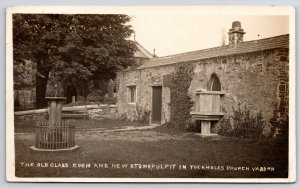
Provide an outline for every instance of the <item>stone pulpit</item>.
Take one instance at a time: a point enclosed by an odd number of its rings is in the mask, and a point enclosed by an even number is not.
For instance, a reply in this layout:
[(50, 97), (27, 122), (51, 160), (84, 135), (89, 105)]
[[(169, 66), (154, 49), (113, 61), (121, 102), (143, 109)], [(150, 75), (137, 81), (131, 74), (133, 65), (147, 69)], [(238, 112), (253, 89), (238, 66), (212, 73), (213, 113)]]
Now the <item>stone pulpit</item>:
[(190, 113), (194, 119), (199, 120), (201, 123), (201, 135), (210, 135), (211, 133), (211, 125), (212, 121), (219, 121), (224, 115), (224, 114), (222, 110), (223, 106), (223, 97), (225, 94), (225, 92), (219, 91), (207, 91), (197, 90), (196, 93), (195, 110)]

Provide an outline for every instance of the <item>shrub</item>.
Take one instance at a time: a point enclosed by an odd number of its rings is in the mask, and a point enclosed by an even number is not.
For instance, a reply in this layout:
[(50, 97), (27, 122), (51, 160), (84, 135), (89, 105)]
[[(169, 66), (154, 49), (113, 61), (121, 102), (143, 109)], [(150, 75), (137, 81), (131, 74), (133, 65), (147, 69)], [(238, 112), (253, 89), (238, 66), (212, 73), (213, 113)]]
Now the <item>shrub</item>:
[(190, 118), (186, 121), (185, 126), (185, 130), (194, 132), (198, 132), (198, 134), (201, 130), (201, 127), (199, 119), (198, 121), (193, 118)]
[(86, 98), (86, 101), (91, 102), (103, 102), (104, 97), (103, 96), (103, 91), (98, 89), (99, 90), (94, 90), (90, 92)]
[(227, 118), (223, 117), (220, 121), (219, 123), (220, 127), (219, 131), (218, 132), (219, 135), (230, 136), (233, 130), (231, 123), (229, 118)]
[[(254, 115), (252, 115), (246, 105), (245, 105), (244, 109), (242, 109), (240, 104), (237, 105), (239, 106), (235, 109), (233, 106), (233, 115), (229, 116), (229, 118), (228, 119), (224, 118), (220, 124), (221, 128), (218, 134), (231, 136), (233, 137), (254, 138), (259, 138), (262, 134), (265, 122), (264, 123), (263, 117), (261, 112)], [(231, 125), (234, 126), (232, 130), (230, 129)]]
[(140, 123), (145, 123), (149, 122), (150, 112), (150, 111), (146, 109), (145, 111), (142, 107), (138, 106), (136, 107), (137, 113), (137, 121)]
[(122, 113), (117, 119), (122, 122), (123, 122), (127, 121), (127, 117), (125, 113)]

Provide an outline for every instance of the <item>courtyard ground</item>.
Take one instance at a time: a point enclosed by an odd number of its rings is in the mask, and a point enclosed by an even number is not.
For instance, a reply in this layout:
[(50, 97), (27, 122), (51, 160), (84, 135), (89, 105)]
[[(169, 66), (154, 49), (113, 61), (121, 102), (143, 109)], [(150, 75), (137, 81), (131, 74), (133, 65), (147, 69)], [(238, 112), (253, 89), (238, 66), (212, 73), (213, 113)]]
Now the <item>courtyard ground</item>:
[(268, 177), (272, 178), (281, 177), (287, 177), (287, 148), (285, 144), (272, 139), (254, 140), (225, 137), (221, 137), (203, 138), (192, 132), (187, 132), (166, 127), (162, 127), (146, 130), (110, 131), (128, 127), (144, 127), (149, 125), (134, 123), (122, 122), (111, 120), (77, 120), (73, 122), (77, 125), (76, 132), (76, 144), (80, 146), (78, 150), (71, 152), (61, 152), (63, 153), (50, 152), (44, 153), (31, 150), (29, 147), (34, 145), (34, 123), (29, 120), (25, 121), (16, 120), (15, 125), (16, 177), (129, 177), (134, 177), (138, 178), (151, 177), (162, 178), (166, 177), (175, 178), (261, 178)]

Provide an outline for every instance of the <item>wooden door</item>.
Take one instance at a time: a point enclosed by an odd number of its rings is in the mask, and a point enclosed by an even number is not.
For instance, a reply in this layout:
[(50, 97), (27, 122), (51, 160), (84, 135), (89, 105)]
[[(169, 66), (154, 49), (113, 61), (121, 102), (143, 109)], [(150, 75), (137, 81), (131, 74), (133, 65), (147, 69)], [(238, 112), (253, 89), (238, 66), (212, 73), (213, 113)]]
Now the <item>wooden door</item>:
[(160, 86), (155, 86), (153, 87), (152, 88), (152, 123), (160, 123), (161, 121), (161, 116), (162, 100), (162, 87)]

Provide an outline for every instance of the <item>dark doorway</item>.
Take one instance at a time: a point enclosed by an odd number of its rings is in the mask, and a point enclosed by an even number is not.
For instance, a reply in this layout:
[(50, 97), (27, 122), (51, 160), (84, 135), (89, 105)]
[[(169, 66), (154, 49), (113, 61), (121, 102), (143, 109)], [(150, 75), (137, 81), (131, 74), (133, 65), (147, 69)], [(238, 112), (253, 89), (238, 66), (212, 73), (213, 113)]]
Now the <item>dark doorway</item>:
[(214, 72), (211, 76), (209, 82), (208, 80), (207, 89), (209, 91), (221, 91), (221, 83), (218, 77)]
[(69, 85), (67, 88), (66, 96), (67, 100), (66, 98), (66, 103), (71, 103), (72, 101), (72, 97), (75, 96), (75, 101), (77, 101), (77, 91), (76, 87), (72, 86), (74, 85)]
[(160, 123), (161, 121), (161, 116), (162, 100), (162, 87), (160, 86), (153, 86), (152, 89), (152, 123)]

